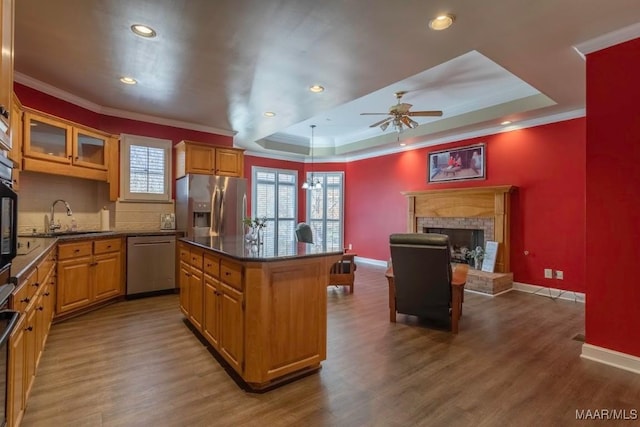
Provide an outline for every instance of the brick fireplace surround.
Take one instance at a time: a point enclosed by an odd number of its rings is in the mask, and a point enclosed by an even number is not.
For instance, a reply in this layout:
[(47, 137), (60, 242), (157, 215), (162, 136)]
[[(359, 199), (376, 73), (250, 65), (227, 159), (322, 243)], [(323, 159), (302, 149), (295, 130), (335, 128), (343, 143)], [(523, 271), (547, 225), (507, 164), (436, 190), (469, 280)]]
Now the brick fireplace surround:
[(459, 189), (431, 190), (408, 192), (403, 192), (408, 202), (408, 232), (422, 232), (424, 227), (435, 228), (479, 229), (484, 231), (485, 240), (495, 241), (499, 242), (495, 273), (489, 273), (471, 269), (467, 280), (466, 289), (473, 290), (494, 295), (512, 288), (513, 275), (510, 271), (510, 232), (510, 194), (517, 188), (513, 186), (491, 186)]

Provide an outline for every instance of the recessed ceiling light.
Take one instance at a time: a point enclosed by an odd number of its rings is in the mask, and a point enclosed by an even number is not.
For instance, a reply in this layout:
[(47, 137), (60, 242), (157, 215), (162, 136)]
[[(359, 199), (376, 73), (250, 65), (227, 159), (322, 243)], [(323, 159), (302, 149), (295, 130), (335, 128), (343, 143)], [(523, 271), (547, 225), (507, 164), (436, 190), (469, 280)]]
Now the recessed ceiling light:
[(320, 93), (324, 91), (325, 89), (323, 86), (319, 85), (313, 85), (309, 87), (309, 90), (314, 93)]
[(138, 82), (136, 80), (130, 77), (124, 76), (119, 79), (122, 83), (130, 85), (134, 85)]
[(504, 126), (508, 125), (512, 123), (512, 121), (507, 120), (500, 123), (500, 124)]
[(276, 115), (276, 113), (275, 112), (267, 111), (262, 114), (266, 117), (272, 118), (270, 117), (275, 117)]
[(131, 26), (132, 33), (133, 32), (139, 36), (147, 38), (151, 38), (156, 37), (156, 33), (154, 29), (148, 26), (141, 24), (135, 24)]
[(407, 146), (405, 145), (407, 144), (403, 142), (399, 144), (401, 147)]
[(449, 28), (453, 23), (455, 19), (455, 16), (451, 14), (444, 14), (438, 16), (435, 18), (430, 20), (428, 26), (433, 30), (440, 31)]

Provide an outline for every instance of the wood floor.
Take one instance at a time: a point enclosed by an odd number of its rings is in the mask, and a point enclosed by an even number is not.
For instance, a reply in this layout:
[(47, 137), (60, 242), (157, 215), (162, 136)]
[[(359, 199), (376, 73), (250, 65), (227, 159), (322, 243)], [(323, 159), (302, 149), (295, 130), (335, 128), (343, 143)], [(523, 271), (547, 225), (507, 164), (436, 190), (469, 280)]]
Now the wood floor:
[(319, 373), (263, 394), (252, 394), (242, 391), (183, 322), (176, 294), (125, 302), (52, 326), (22, 426), (466, 426), (591, 425), (576, 419), (576, 409), (640, 409), (640, 376), (579, 358), (581, 343), (571, 338), (584, 331), (584, 305), (514, 292), (493, 298), (466, 293), (459, 335), (423, 327), (413, 319), (399, 314), (397, 324), (388, 323), (387, 287), (383, 268), (359, 265), (354, 295), (335, 288), (328, 288), (328, 357)]

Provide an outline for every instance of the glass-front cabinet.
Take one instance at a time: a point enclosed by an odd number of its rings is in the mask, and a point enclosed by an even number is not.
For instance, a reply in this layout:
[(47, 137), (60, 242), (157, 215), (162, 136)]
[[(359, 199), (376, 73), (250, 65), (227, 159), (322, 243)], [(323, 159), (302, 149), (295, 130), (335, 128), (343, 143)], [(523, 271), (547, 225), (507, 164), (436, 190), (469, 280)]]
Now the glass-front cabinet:
[(67, 164), (71, 164), (72, 156), (71, 143), (72, 127), (69, 125), (54, 119), (39, 115), (26, 111), (24, 115), (24, 155), (30, 157)]
[(101, 134), (82, 127), (73, 125), (62, 120), (51, 117), (31, 111), (25, 111), (24, 118), (24, 157), (107, 171), (107, 142), (109, 137), (105, 134)]
[(85, 129), (77, 128), (73, 128), (73, 163), (79, 165), (94, 168), (106, 170), (106, 151), (107, 137)]

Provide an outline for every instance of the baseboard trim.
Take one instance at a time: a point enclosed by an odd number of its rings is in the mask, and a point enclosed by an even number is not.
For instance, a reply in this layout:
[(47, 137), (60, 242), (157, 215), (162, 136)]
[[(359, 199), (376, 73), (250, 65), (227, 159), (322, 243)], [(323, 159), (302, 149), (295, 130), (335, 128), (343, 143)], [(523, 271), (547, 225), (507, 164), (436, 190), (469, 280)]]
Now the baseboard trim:
[(640, 357), (635, 356), (585, 343), (582, 346), (582, 352), (580, 357), (585, 359), (604, 364), (635, 373), (640, 375)]
[(522, 292), (529, 293), (554, 299), (560, 299), (583, 303), (585, 303), (586, 296), (584, 293), (541, 286), (528, 284), (514, 281), (513, 284), (513, 289)]
[(356, 256), (355, 259), (357, 264), (359, 261), (360, 263), (372, 265), (382, 267), (386, 267), (388, 266), (388, 262), (386, 261), (368, 258)]

